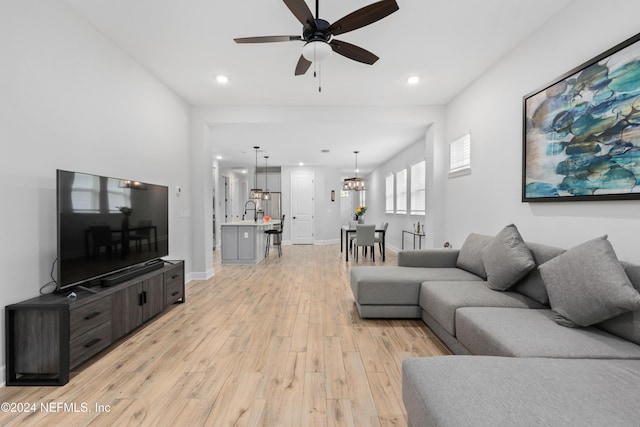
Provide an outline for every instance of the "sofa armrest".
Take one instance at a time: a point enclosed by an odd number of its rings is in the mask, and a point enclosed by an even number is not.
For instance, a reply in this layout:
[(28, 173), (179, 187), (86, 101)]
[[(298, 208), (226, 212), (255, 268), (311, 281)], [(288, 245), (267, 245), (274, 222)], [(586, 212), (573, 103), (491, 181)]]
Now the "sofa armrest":
[(455, 268), (459, 250), (455, 249), (426, 249), (424, 250), (403, 250), (398, 253), (398, 266), (408, 267), (439, 268)]

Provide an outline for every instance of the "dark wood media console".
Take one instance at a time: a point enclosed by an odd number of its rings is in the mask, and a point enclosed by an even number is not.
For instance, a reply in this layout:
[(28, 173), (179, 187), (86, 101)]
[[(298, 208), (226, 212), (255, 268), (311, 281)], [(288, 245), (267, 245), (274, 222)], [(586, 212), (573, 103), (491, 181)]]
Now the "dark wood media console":
[[(69, 380), (69, 372), (93, 356), (177, 302), (185, 302), (184, 261), (172, 261), (162, 268), (146, 273), (111, 287), (96, 287), (91, 289), (97, 293), (77, 288), (54, 294), (45, 295), (7, 306), (5, 310), (6, 321), (5, 326), (7, 370), (6, 385), (65, 385)], [(71, 292), (75, 292), (76, 298), (67, 298)]]

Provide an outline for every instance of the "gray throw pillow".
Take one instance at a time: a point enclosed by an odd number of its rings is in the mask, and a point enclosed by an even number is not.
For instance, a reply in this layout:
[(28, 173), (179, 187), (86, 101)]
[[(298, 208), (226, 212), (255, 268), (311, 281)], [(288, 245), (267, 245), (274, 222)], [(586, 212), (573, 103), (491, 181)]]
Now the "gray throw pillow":
[(523, 277), (533, 269), (536, 265), (533, 255), (523, 240), (515, 225), (511, 224), (505, 227), (497, 234), (493, 240), (482, 249), (481, 254), (487, 276), (487, 285), (492, 289), (502, 291), (506, 290), (515, 284)]
[(633, 286), (619, 261), (606, 235), (599, 238), (588, 241), (571, 249), (543, 264), (539, 268), (549, 295), (551, 308), (557, 314), (556, 322), (564, 326), (588, 326), (611, 318), (620, 314), (640, 308), (640, 294)]
[(457, 267), (470, 272), (484, 279), (487, 277), (482, 258), (481, 251), (493, 238), (492, 236), (488, 236), (472, 233), (466, 238), (466, 239), (460, 249), (456, 264)]

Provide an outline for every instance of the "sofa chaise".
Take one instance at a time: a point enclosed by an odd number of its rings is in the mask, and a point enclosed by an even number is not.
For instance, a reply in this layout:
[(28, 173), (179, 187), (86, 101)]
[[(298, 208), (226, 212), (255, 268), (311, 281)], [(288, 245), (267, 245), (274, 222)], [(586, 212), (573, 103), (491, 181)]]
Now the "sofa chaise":
[(403, 397), (410, 424), (414, 426), (551, 425), (640, 425), (640, 406), (633, 402), (640, 388), (640, 265), (619, 262), (606, 236), (591, 240), (568, 250), (523, 241), (515, 225), (509, 225), (495, 236), (471, 234), (459, 250), (416, 250), (399, 252), (397, 266), (354, 267), (350, 274), (350, 284), (358, 311), (363, 318), (421, 318), (456, 356), (406, 359), (403, 363)]

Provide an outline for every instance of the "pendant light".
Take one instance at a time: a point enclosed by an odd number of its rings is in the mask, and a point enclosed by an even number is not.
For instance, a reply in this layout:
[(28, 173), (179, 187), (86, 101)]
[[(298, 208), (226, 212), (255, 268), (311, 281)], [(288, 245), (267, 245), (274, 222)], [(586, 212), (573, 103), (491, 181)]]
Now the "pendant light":
[(271, 198), (270, 193), (268, 187), (268, 178), (267, 174), (268, 170), (267, 161), (269, 157), (270, 156), (264, 156), (265, 162), (265, 191), (262, 192), (262, 199), (264, 200), (268, 200)]
[(360, 151), (354, 151), (355, 157), (355, 177), (345, 179), (343, 185), (343, 191), (366, 191), (366, 180), (362, 178), (358, 178), (357, 156)]
[(254, 146), (255, 154), (256, 162), (255, 160), (254, 181), (254, 186), (255, 187), (250, 190), (250, 199), (261, 199), (262, 197), (262, 189), (258, 188), (257, 183), (257, 178), (258, 156), (258, 151), (260, 147), (258, 146)]

